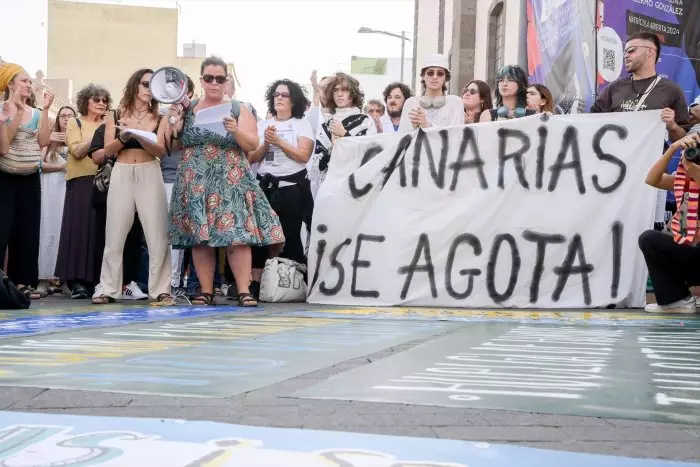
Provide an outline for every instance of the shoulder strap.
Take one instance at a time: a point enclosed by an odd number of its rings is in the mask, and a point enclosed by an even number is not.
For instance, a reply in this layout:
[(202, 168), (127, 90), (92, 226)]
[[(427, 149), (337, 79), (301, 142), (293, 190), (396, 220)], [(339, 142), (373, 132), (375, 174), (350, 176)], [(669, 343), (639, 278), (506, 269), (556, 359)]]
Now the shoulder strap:
[(498, 117), (496, 109), (489, 109), (489, 112), (491, 117), (491, 121), (496, 121)]
[(237, 121), (240, 115), (240, 110), (241, 104), (237, 99), (236, 101), (235, 99), (231, 101), (231, 114)]
[(652, 91), (661, 79), (661, 77), (657, 75), (657, 76), (645, 91), (644, 95), (641, 97), (636, 106), (634, 110), (639, 112), (639, 110), (645, 101), (648, 96)]
[(81, 121), (79, 117), (75, 117), (76, 123), (79, 129), (82, 130), (82, 125)]

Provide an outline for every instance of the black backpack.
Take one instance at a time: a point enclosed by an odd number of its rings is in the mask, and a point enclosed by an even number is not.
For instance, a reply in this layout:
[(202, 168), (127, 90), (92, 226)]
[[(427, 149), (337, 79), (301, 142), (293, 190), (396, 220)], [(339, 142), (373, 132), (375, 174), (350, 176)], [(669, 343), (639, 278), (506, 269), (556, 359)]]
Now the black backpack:
[(25, 309), (29, 308), (31, 301), (25, 294), (20, 291), (8, 277), (7, 278), (0, 268), (0, 309), (8, 310), (15, 309)]

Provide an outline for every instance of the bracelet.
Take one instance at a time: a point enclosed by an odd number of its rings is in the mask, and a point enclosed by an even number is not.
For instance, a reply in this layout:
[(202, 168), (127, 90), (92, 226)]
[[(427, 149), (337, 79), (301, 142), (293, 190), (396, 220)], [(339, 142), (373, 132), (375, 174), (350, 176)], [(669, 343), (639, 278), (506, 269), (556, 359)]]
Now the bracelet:
[(118, 137), (117, 138), (122, 145), (126, 145), (126, 142), (122, 139), (123, 133), (120, 133)]

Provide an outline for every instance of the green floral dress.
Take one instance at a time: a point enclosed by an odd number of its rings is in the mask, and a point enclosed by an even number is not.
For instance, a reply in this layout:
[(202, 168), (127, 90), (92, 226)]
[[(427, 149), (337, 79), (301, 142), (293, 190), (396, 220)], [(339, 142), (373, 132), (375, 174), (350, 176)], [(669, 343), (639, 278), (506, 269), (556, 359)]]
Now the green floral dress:
[(183, 249), (199, 245), (214, 247), (224, 247), (232, 245), (262, 246), (281, 243), (285, 240), (279, 219), (263, 193), (250, 169), (249, 163), (231, 134), (224, 137), (205, 129), (194, 127), (194, 101), (186, 114), (181, 140), (183, 145), (183, 156), (178, 169), (171, 200), (169, 233), (170, 243), (174, 248)]

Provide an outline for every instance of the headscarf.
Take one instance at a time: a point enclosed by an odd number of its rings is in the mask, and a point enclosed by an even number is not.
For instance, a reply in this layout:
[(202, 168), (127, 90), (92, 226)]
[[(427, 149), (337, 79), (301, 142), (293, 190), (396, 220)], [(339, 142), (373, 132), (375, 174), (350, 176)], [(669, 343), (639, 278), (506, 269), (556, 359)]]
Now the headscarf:
[(0, 93), (4, 93), (8, 86), (10, 82), (14, 79), (16, 75), (23, 71), (22, 67), (16, 64), (10, 63), (6, 63), (0, 66)]

